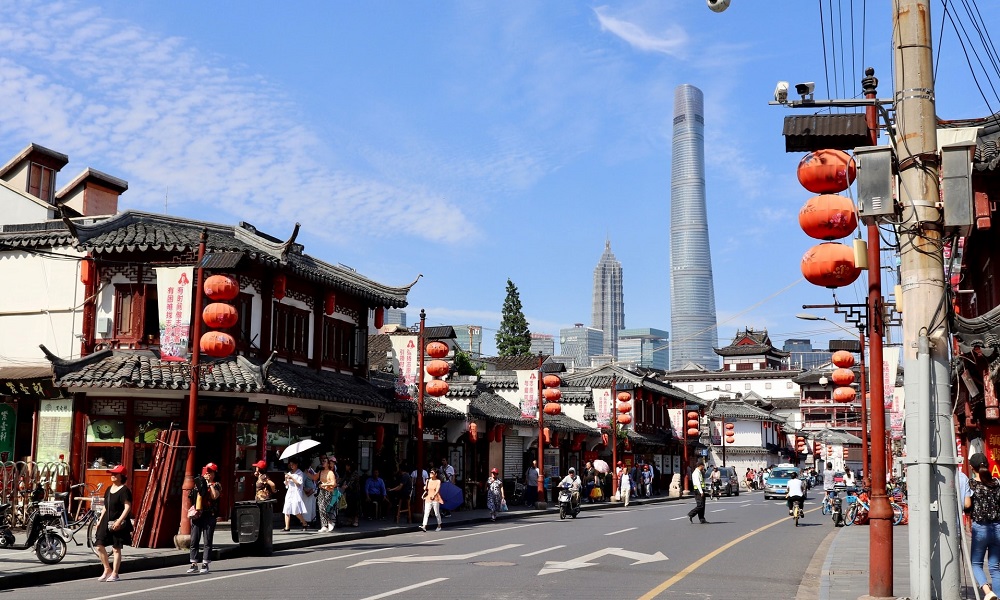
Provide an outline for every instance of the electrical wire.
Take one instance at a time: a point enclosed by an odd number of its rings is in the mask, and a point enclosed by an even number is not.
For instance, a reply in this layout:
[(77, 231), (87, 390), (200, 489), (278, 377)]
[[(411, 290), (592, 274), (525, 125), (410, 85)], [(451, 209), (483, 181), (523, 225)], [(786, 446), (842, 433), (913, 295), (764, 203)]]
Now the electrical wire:
[(821, 37), (823, 48), (823, 60), (825, 76), (825, 81), (827, 96), (832, 97), (829, 82), (829, 70), (827, 58), (827, 52), (825, 28), (825, 24), (823, 12), (823, 0), (818, 0), (821, 31)]

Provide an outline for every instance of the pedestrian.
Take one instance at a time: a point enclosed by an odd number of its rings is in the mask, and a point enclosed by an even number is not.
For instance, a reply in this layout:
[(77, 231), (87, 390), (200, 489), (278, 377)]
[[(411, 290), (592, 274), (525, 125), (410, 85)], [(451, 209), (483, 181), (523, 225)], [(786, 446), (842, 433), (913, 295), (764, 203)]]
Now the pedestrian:
[(303, 474), (303, 483), (302, 490), (305, 507), (303, 517), (308, 524), (312, 525), (317, 518), (317, 497), (318, 487), (317, 483), (318, 477), (318, 473), (310, 466)]
[(503, 483), (499, 476), (499, 472), (497, 468), (493, 468), (489, 475), (486, 488), (487, 490), (487, 507), (491, 514), (491, 521), (496, 521), (496, 513), (505, 509), (506, 505)]
[(531, 465), (525, 472), (525, 490), (524, 497), (526, 506), (531, 506), (535, 505), (538, 499), (537, 487), (538, 483), (539, 475), (537, 460), (532, 460)]
[(272, 499), (276, 491), (276, 484), (266, 475), (267, 461), (263, 459), (253, 464), (256, 483), (255, 484), (255, 499), (259, 502), (264, 502)]
[(337, 482), (335, 473), (333, 469), (333, 463), (326, 457), (321, 457), (321, 470), (318, 475), (317, 509), (321, 523), (320, 532), (333, 532), (336, 523), (337, 503), (331, 503), (334, 492), (337, 487)]
[[(971, 559), (973, 575), (977, 585), (983, 593), (983, 600), (996, 600), (997, 596), (992, 589), (1000, 587), (1000, 481), (992, 477), (986, 456), (981, 453), (976, 453), (970, 459), (970, 464), (976, 471), (976, 478), (970, 478), (969, 484), (971, 496), (965, 498), (965, 509), (971, 511), (972, 525)], [(986, 577), (983, 566), (988, 551), (990, 579)]]
[(622, 461), (618, 461), (616, 471), (616, 477), (618, 478), (619, 492), (619, 496), (625, 507), (628, 507), (631, 493), (631, 483), (628, 469), (625, 467)]
[[(353, 463), (345, 460), (344, 467), (345, 472), (341, 480), (341, 490), (344, 499), (339, 506), (344, 510), (347, 520), (352, 527), (359, 527), (361, 484), (361, 480), (360, 476), (354, 469)], [(346, 501), (346, 508), (343, 506)]]
[(587, 461), (584, 470), (584, 495), (588, 503), (594, 503), (593, 492), (597, 485), (597, 472), (591, 461)]
[[(215, 479), (218, 468), (216, 464), (210, 462), (203, 467), (201, 477), (196, 479), (196, 486), (194, 490), (195, 499), (192, 507), (193, 511), (189, 511), (191, 526), (190, 566), (186, 573), (209, 573), (214, 537), (218, 514), (218, 501), (221, 495), (221, 486)], [(204, 540), (201, 569), (198, 568), (198, 554), (202, 546)]]
[(755, 488), (754, 483), (755, 475), (752, 469), (748, 467), (745, 475), (747, 491), (750, 492)]
[[(456, 475), (455, 468), (449, 464), (447, 457), (443, 457), (441, 460), (441, 468), (440, 477), (442, 485), (445, 483), (456, 484)], [(441, 511), (444, 517), (451, 517), (451, 511), (442, 507)]]
[[(131, 516), (132, 497), (130, 489), (125, 485), (127, 478), (125, 465), (118, 465), (106, 472), (111, 476), (111, 486), (106, 490), (104, 500), (104, 510), (95, 535), (96, 541), (95, 549), (104, 568), (103, 575), (97, 580), (103, 582), (118, 582), (122, 556), (122, 546), (131, 545), (132, 533)], [(111, 545), (113, 558), (110, 563), (106, 547)]]
[(644, 497), (651, 498), (652, 496), (653, 474), (649, 464), (644, 464), (641, 476), (644, 490)]
[(705, 517), (705, 478), (704, 480), (705, 464), (703, 461), (699, 461), (696, 467), (692, 472), (691, 481), (692, 490), (695, 495), (696, 502), (696, 506), (688, 512), (689, 521), (693, 523), (694, 516), (697, 516), (702, 524), (708, 523)]
[(427, 485), (422, 497), (424, 504), (424, 512), (422, 524), (419, 528), (426, 533), (430, 514), (433, 510), (437, 523), (437, 531), (442, 530), (442, 519), (440, 509), (441, 500), (440, 491), (441, 482), (438, 478), (438, 474), (436, 470), (431, 470), (427, 481)]
[(288, 460), (288, 472), (285, 473), (284, 480), (286, 491), (283, 510), (285, 526), (283, 531), (290, 532), (291, 517), (295, 516), (301, 524), (303, 531), (308, 530), (308, 524), (304, 517), (306, 508), (303, 491), (305, 476), (299, 468), (299, 460), (293, 457)]

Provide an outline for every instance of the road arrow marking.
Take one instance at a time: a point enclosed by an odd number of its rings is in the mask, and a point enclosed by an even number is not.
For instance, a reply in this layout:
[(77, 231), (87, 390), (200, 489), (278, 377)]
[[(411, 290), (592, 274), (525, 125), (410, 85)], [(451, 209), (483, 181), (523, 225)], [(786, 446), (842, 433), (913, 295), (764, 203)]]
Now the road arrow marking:
[(620, 548), (606, 548), (581, 557), (564, 562), (554, 561), (547, 561), (545, 566), (539, 571), (538, 576), (598, 565), (596, 562), (590, 562), (607, 555), (614, 555), (633, 560), (632, 566), (642, 564), (667, 560), (669, 559), (660, 552), (649, 554), (624, 550)]
[(502, 546), (461, 555), (443, 555), (429, 556), (409, 555), (365, 560), (346, 568), (351, 568), (375, 564), (398, 563), (433, 562), (459, 560), (463, 560), (522, 546), (524, 544), (510, 544)]

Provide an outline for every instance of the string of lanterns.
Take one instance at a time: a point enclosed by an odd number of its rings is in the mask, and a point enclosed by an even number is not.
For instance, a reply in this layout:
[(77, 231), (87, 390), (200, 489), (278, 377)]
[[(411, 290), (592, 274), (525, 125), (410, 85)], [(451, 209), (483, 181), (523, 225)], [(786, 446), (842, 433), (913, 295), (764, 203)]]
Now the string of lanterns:
[(726, 443), (732, 445), (735, 441), (735, 423), (731, 422), (725, 422), (725, 429)]
[(700, 415), (698, 411), (687, 411), (686, 418), (687, 416), (687, 438), (697, 438), (700, 434)]
[[(425, 372), (433, 378), (425, 383), (425, 392), (429, 395), (436, 397), (444, 396), (448, 393), (449, 387), (448, 383), (441, 378), (448, 374), (450, 368), (447, 362), (441, 359), (446, 357), (450, 350), (447, 345), (438, 341), (434, 341), (426, 344), (425, 351), (433, 360), (425, 366)], [(376, 309), (376, 320), (378, 320), (379, 313)]]
[(235, 350), (235, 339), (229, 334), (217, 329), (227, 329), (236, 325), (239, 317), (236, 308), (227, 302), (233, 300), (239, 295), (240, 290), (238, 281), (231, 276), (219, 274), (208, 277), (203, 286), (204, 293), (212, 302), (203, 309), (201, 316), (205, 325), (213, 330), (204, 333), (199, 340), (199, 348), (202, 353), (215, 358), (221, 358), (231, 355)]
[(852, 402), (855, 398), (856, 393), (854, 389), (851, 385), (855, 378), (852, 368), (854, 364), (854, 356), (850, 352), (843, 350), (839, 350), (833, 354), (832, 359), (833, 364), (838, 367), (831, 375), (831, 380), (840, 387), (834, 389), (833, 396), (834, 402), (845, 403)]
[(857, 214), (853, 201), (838, 194), (847, 189), (855, 179), (856, 169), (853, 159), (841, 150), (819, 150), (807, 154), (798, 165), (797, 174), (799, 181), (808, 191), (819, 194), (809, 199), (799, 212), (799, 223), (806, 235), (824, 242), (809, 249), (802, 258), (801, 271), (806, 280), (818, 286), (834, 288), (850, 285), (860, 276), (861, 269), (855, 264), (854, 249), (842, 243), (831, 241), (851, 235), (857, 228)]

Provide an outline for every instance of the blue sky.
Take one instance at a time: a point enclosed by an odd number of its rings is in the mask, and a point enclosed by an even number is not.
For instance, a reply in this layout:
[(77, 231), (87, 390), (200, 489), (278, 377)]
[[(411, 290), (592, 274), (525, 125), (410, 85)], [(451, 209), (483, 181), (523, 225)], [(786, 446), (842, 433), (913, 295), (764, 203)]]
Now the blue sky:
[[(795, 180), (799, 154), (785, 154), (781, 128), (787, 108), (768, 106), (776, 81), (817, 81), (816, 98), (855, 96), (864, 65), (876, 67), (881, 97), (891, 97), (890, 3), (837, 0), (845, 43), (825, 58), (847, 66), (846, 85), (827, 93), (818, 3), (739, 0), (724, 14), (711, 13), (700, 0), (655, 0), (598, 4), (578, 2), (172, 2), (3, 0), (0, 27), (0, 156), (5, 160), (32, 141), (70, 155), (60, 185), (88, 166), (128, 180), (130, 187), (119, 206), (234, 224), (243, 219), (282, 239), (299, 220), (307, 252), (388, 284), (403, 285), (424, 274), (410, 295), (409, 322), (425, 307), (430, 324), (482, 323), (489, 351), (509, 278), (517, 285), (532, 332), (555, 334), (576, 322), (590, 324), (592, 273), (608, 239), (624, 270), (626, 326), (669, 329), (669, 184), (673, 89), (686, 82), (705, 92), (708, 213), (721, 343), (745, 326), (768, 329), (776, 344), (789, 337), (842, 337), (836, 327), (794, 319), (802, 304), (831, 303), (831, 293), (800, 280), (799, 261), (812, 242), (797, 226), (796, 213), (810, 195)], [(991, 111), (975, 88), (950, 24), (944, 33), (938, 81), (938, 114), (948, 119), (987, 116)], [(979, 2), (986, 23), (999, 23), (996, 3)], [(837, 294), (842, 302), (859, 302), (863, 291), (858, 284)], [(941, 2), (933, 2), (935, 39), (940, 27)], [(850, 6), (854, 6), (854, 57), (850, 51)], [(861, 4), (868, 4), (862, 43)], [(824, 13), (824, 31), (830, 36), (830, 14)]]

